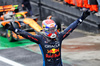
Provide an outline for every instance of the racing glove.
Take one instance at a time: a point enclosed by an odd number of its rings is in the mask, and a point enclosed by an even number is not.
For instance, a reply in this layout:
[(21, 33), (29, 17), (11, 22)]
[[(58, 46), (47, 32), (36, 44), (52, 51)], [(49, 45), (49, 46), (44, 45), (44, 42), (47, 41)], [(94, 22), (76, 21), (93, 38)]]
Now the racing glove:
[(5, 25), (4, 28), (12, 31), (15, 31), (15, 29), (12, 24), (11, 21), (10, 23)]
[(90, 11), (88, 9), (84, 11), (83, 10), (82, 17), (81, 15), (80, 19), (84, 20), (86, 17), (90, 15)]
[(10, 21), (10, 23), (5, 25), (4, 28), (15, 32), (17, 35), (18, 33), (18, 29), (15, 29), (12, 23)]

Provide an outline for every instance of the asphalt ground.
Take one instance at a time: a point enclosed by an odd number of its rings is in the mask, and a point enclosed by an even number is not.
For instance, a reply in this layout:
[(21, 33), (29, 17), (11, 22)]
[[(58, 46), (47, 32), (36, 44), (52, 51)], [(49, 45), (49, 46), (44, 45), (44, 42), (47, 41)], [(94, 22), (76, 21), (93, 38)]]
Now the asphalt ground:
[[(0, 66), (42, 66), (43, 62), (43, 61), (41, 53), (35, 52), (33, 52), (35, 51), (29, 48), (26, 47), (29, 46), (37, 45), (37, 44), (26, 39), (20, 40), (16, 42), (10, 42), (6, 39), (8, 38), (2, 37), (0, 37)], [(64, 63), (63, 61), (63, 65), (66, 66), (70, 66), (72, 65), (68, 63)]]
[[(18, 47), (14, 48), (4, 49), (0, 50), (0, 66), (42, 66), (43, 62), (42, 57), (43, 56), (39, 54), (24, 48), (20, 47)], [(63, 63), (64, 66), (72, 66), (69, 64)]]

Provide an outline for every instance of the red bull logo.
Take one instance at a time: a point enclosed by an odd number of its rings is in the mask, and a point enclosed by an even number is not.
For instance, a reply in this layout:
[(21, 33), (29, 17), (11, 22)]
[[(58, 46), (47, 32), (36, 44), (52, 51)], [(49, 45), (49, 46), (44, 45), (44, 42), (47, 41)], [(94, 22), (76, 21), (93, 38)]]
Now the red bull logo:
[(50, 50), (47, 50), (47, 54), (48, 53), (56, 54), (54, 53), (59, 52), (59, 48), (57, 49), (54, 48)]
[(57, 54), (51, 54), (53, 55), (46, 54), (46, 58), (55, 58), (60, 56), (60, 52)]
[[(46, 58), (55, 58), (60, 56), (59, 47), (58, 49), (52, 48), (54, 49), (48, 50), (47, 51), (48, 55), (47, 53), (46, 55)], [(50, 52), (52, 54), (49, 55)], [(57, 52), (58, 52), (58, 53), (57, 54)]]

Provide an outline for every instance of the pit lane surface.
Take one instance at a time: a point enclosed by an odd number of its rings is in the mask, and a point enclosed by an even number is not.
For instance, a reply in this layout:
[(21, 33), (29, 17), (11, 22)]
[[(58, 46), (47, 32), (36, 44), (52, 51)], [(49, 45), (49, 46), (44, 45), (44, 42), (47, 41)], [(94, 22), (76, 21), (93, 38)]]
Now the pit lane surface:
[[(14, 48), (4, 49), (0, 50), (0, 66), (42, 66), (43, 60), (42, 59), (42, 55), (36, 53), (28, 50), (20, 47), (18, 47)], [(64, 66), (71, 66), (71, 65), (64, 63)]]
[[(29, 46), (28, 45), (30, 46), (35, 44), (35, 43), (25, 39), (23, 40), (22, 40), (15, 42), (10, 42), (6, 39), (8, 38), (3, 37), (0, 37), (0, 66), (42, 66), (43, 62), (42, 57), (42, 55), (31, 50), (25, 48), (25, 46)], [(63, 63), (64, 66), (72, 66), (68, 63)]]
[[(81, 32), (74, 31), (71, 35), (66, 38), (62, 43), (62, 58), (64, 66), (72, 66), (70, 65), (75, 66), (100, 66), (100, 35), (94, 35), (94, 34), (92, 35)], [(38, 66), (38, 64), (40, 64), (39, 66), (42, 66), (42, 56), (39, 48), (37, 44), (33, 45), (32, 44), (28, 46), (22, 45), (25, 47), (21, 47), (11, 48), (11, 47), (8, 49), (4, 49), (4, 46), (6, 46), (6, 43), (3, 47), (0, 47), (4, 50), (0, 50), (0, 56), (1, 56), (9, 60), (11, 60), (17, 63), (27, 66)], [(3, 66), (13, 66), (2, 61), (0, 61), (0, 65)], [(25, 41), (26, 44), (30, 44), (32, 42), (29, 42)], [(19, 44), (23, 44), (24, 42), (23, 40), (22, 42), (18, 42)], [(1, 42), (2, 43), (0, 39), (0, 46), (1, 44), (2, 46)], [(2, 39), (4, 40), (4, 44), (6, 39)], [(12, 44), (12, 45), (15, 43), (9, 43)], [(8, 47), (9, 44), (7, 46)], [(31, 48), (31, 52), (30, 50)], [(3, 64), (5, 65), (2, 65)]]

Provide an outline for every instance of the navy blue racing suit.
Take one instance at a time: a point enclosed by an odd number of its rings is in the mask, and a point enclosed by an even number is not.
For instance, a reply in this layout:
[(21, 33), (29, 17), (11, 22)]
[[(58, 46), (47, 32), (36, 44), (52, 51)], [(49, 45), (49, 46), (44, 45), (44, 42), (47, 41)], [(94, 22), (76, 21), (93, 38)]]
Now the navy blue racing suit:
[[(17, 33), (22, 36), (32, 41), (37, 43), (39, 46), (41, 50), (43, 58), (43, 66), (62, 66), (61, 51), (61, 45), (63, 40), (77, 27), (82, 21), (82, 19), (80, 18), (78, 19), (71, 24), (62, 32), (57, 33), (57, 38), (55, 39), (49, 39), (48, 37), (48, 39), (43, 35), (33, 35), (25, 31), (18, 29), (18, 32)], [(48, 41), (49, 40), (51, 41)]]
[(32, 41), (37, 43), (37, 45), (38, 43), (41, 50), (43, 58), (43, 66), (62, 66), (61, 53), (61, 46), (63, 39), (67, 37), (81, 22), (83, 20), (79, 19), (75, 21), (71, 24), (62, 32), (57, 33), (57, 38), (55, 39), (51, 39), (47, 38), (43, 35), (33, 35), (29, 33), (22, 30), (18, 29), (18, 32), (17, 33), (25, 38), (26, 38)]

